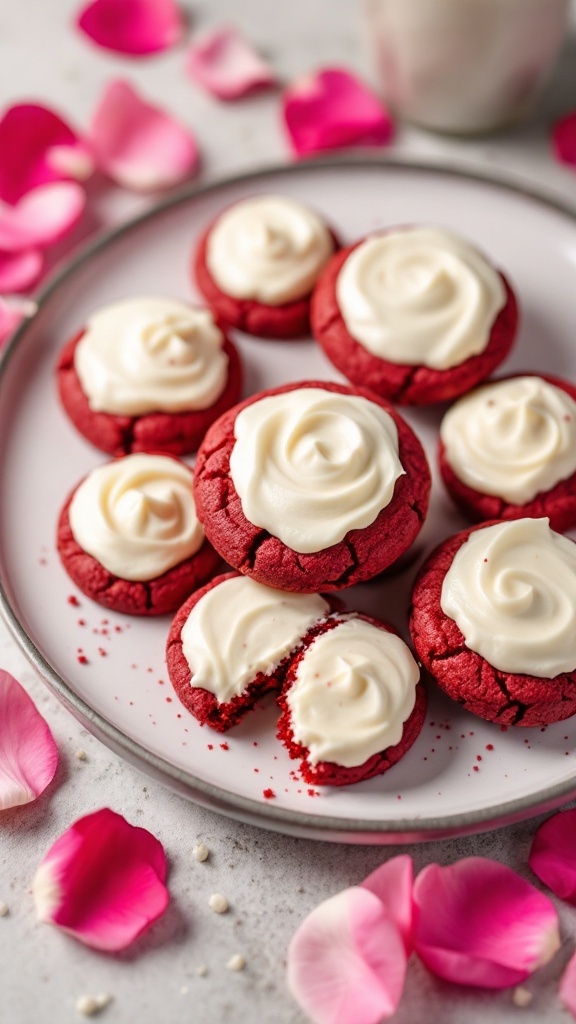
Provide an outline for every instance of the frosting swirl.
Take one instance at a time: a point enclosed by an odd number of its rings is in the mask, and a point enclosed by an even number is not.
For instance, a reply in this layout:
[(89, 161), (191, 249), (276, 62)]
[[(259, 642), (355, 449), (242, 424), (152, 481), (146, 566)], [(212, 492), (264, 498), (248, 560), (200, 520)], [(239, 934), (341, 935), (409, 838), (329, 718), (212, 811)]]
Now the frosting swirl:
[(303, 595), (283, 592), (262, 585), (246, 577), (237, 577), (222, 582), (205, 594), (192, 609), (181, 631), (182, 650), (192, 673), (191, 686), (206, 689), (215, 695), (219, 703), (226, 702), (243, 692), (246, 686), (260, 673), (270, 674), (288, 653), (297, 647), (312, 625), (329, 614), (329, 604), (320, 595)]
[(567, 393), (538, 377), (529, 376), (510, 379), (486, 385), (459, 400), (446, 414), (441, 425), (440, 434), (449, 464), (464, 483), (485, 494), (496, 495), (511, 503), (524, 504), (576, 472), (576, 403)]
[(171, 299), (156, 297), (143, 297), (124, 300), (103, 308), (92, 316), (75, 350), (74, 365), (91, 409), (112, 414), (136, 416), (152, 412), (177, 412), (205, 409), (213, 405), (225, 388), (228, 372), (228, 358), (223, 349), (224, 335), (216, 325), (210, 310), (191, 307)]
[(247, 199), (234, 205), (218, 218), (208, 237), (206, 260), (209, 271), (217, 285), (228, 294), (241, 299), (252, 299), (274, 306), (302, 298), (311, 292), (319, 274), (333, 253), (334, 243), (329, 231), (318, 215), (295, 199), (273, 195), (265, 195)]
[(425, 366), (440, 370), (447, 369), (484, 350), (488, 343), (493, 322), (506, 301), (506, 293), (500, 275), (471, 244), (455, 235), (439, 229), (425, 227), (402, 229), (369, 238), (354, 249), (343, 264), (336, 282), (336, 294), (341, 314), (350, 335), (374, 355), (393, 363)]
[(364, 398), (310, 387), (298, 389), (264, 398), (243, 409), (236, 418), (234, 429), (235, 441), (230, 460), (230, 473), (246, 518), (255, 525), (262, 528), (299, 553), (317, 552), (341, 541), (349, 531), (369, 526), (392, 500), (396, 480), (405, 473), (398, 456), (398, 436), (394, 420), (384, 409)]
[(475, 531), (457, 552), (443, 582), (440, 604), (444, 613), (455, 621), (463, 635), (467, 647), (480, 655), (499, 671), (549, 678), (576, 669), (576, 544), (550, 529), (548, 520), (527, 518), (498, 524)]
[(373, 755), (397, 744), (401, 738), (404, 724), (412, 712), (415, 702), (415, 688), (419, 678), (418, 667), (407, 645), (397, 636), (373, 625), (360, 618), (349, 617), (330, 630), (315, 638), (298, 664), (294, 682), (287, 695), (294, 738), (308, 748), (310, 762), (329, 761), (347, 767), (354, 767), (362, 764)]
[(132, 454), (101, 466), (92, 471), (78, 487), (70, 503), (69, 516), (72, 533), (77, 543), (111, 573), (120, 578), (132, 581), (145, 581), (154, 579), (197, 552), (204, 541), (204, 532), (197, 518), (192, 492), (192, 473), (188, 467), (172, 458), (158, 455)]

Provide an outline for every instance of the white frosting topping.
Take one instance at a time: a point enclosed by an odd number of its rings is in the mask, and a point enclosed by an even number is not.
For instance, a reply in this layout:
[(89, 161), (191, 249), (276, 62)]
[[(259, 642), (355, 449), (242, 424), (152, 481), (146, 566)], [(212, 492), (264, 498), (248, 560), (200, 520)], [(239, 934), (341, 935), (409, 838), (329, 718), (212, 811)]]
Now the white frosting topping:
[(182, 650), (192, 673), (191, 686), (207, 690), (215, 695), (219, 703), (224, 703), (241, 694), (258, 673), (270, 674), (289, 653), (296, 648), (312, 625), (329, 614), (329, 604), (320, 596), (289, 593), (270, 588), (244, 577), (235, 577), (221, 583), (206, 593), (193, 608), (181, 631)]
[(448, 411), (441, 424), (440, 433), (448, 462), (456, 474), (465, 484), (485, 494), (498, 496), (511, 503), (522, 504), (530, 501), (540, 492), (548, 490), (576, 471), (576, 403), (567, 393), (538, 377), (520, 377), (487, 385), (462, 398)]
[(405, 472), (399, 460), (397, 430), (393, 418), (379, 406), (362, 397), (337, 393), (318, 388), (301, 388), (264, 398), (243, 409), (236, 418), (234, 432), (236, 440), (230, 459), (230, 473), (245, 515), (250, 522), (268, 532), (299, 553), (317, 552), (341, 541), (349, 531), (369, 526), (391, 501), (396, 480)]
[(447, 369), (484, 350), (488, 342), (493, 321), (506, 302), (506, 293), (500, 275), (471, 244), (457, 236), (439, 229), (425, 227), (403, 229), (369, 238), (352, 251), (341, 268), (336, 284), (336, 296), (348, 333), (374, 355), (393, 363), (425, 366), (440, 370)]
[(98, 467), (89, 474), (76, 490), (69, 508), (70, 525), (76, 542), (111, 573), (120, 578), (133, 581), (144, 581), (154, 579), (198, 551), (204, 539), (204, 532), (197, 518), (192, 491), (192, 472), (187, 466), (167, 456), (140, 454), (133, 454)]
[(209, 235), (206, 259), (210, 273), (217, 285), (225, 292), (237, 298), (257, 300), (268, 305), (280, 305), (304, 297), (311, 292), (318, 277), (334, 250), (334, 242), (326, 226), (316, 213), (292, 198), (273, 195), (266, 195), (247, 199), (234, 205), (219, 217)]
[(466, 646), (483, 657), (498, 670), (549, 678), (576, 669), (576, 544), (550, 529), (548, 520), (527, 518), (494, 525), (475, 531), (457, 552), (444, 580), (441, 596), (441, 607), (445, 614), (454, 620), (463, 634)]
[(143, 297), (123, 300), (101, 309), (88, 320), (86, 330), (75, 349), (74, 365), (91, 409), (112, 414), (135, 416), (157, 411), (170, 413), (205, 409), (213, 405), (224, 390), (228, 372), (228, 357), (223, 350), (224, 335), (216, 325), (210, 310), (191, 307), (175, 300), (159, 297)]
[(287, 695), (294, 738), (309, 749), (309, 762), (329, 761), (347, 767), (359, 766), (373, 755), (397, 744), (401, 738), (404, 724), (412, 712), (415, 702), (415, 688), (419, 678), (418, 667), (407, 645), (397, 636), (358, 618), (352, 617), (314, 639), (298, 665), (294, 682)]

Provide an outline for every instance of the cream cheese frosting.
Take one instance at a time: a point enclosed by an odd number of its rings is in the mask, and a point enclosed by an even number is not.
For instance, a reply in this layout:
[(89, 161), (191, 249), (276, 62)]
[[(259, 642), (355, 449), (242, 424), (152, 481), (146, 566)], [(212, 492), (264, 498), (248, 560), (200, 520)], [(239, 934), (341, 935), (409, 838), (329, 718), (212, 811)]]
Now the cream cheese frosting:
[(102, 308), (90, 317), (74, 354), (74, 365), (91, 410), (119, 415), (138, 416), (153, 412), (177, 412), (206, 409), (214, 404), (225, 388), (228, 374), (228, 355), (223, 351), (224, 337), (209, 310), (192, 307), (178, 301), (161, 297), (137, 297), (123, 300)]
[(246, 407), (236, 417), (234, 429), (235, 441), (230, 460), (230, 474), (246, 517), (251, 523), (265, 530), (299, 553), (308, 553), (323, 550), (342, 540), (349, 531), (369, 526), (391, 501), (397, 479), (405, 473), (398, 456), (398, 435), (394, 420), (384, 409), (362, 397), (333, 392), (319, 388), (299, 388), (280, 394), (266, 397)]
[(525, 376), (486, 385), (460, 399), (446, 414), (441, 424), (440, 433), (448, 462), (461, 481), (480, 492), (501, 497), (509, 503), (524, 504), (535, 498), (538, 493), (549, 490), (576, 471), (576, 402), (563, 390), (536, 376)]
[(303, 637), (316, 622), (329, 614), (329, 604), (320, 596), (289, 593), (270, 588), (245, 577), (235, 577), (224, 581), (206, 593), (192, 609), (181, 631), (182, 651), (192, 673), (191, 686), (207, 690), (215, 695), (219, 703), (230, 701), (235, 696), (240, 695), (258, 673), (270, 674), (287, 655), (299, 645)]
[(76, 542), (111, 573), (120, 578), (132, 581), (148, 581), (154, 579), (197, 552), (205, 539), (203, 529), (197, 517), (192, 491), (192, 472), (186, 465), (166, 456), (138, 453), (110, 462), (93, 470), (79, 486), (72, 499), (69, 510), (70, 527)]
[(415, 706), (415, 688), (419, 678), (419, 669), (408, 647), (401, 638), (358, 617), (349, 617), (335, 627), (317, 636), (312, 642), (298, 664), (294, 681), (287, 694), (287, 701), (291, 716), (291, 727), (295, 740), (308, 748), (310, 764), (327, 761), (346, 767), (360, 766), (373, 755), (397, 744), (401, 740), (404, 724)]
[(250, 198), (236, 204), (221, 215), (210, 232), (207, 245), (206, 262), (211, 275), (218, 286), (228, 294), (240, 299), (250, 299), (275, 306), (302, 298), (310, 293), (318, 277), (334, 250), (334, 241), (326, 226), (316, 213), (292, 198), (274, 195), (265, 195)]
[(487, 348), (493, 321), (506, 302), (506, 292), (500, 275), (470, 243), (456, 235), (434, 227), (418, 227), (392, 231), (368, 238), (354, 249), (343, 264), (336, 282), (336, 294), (341, 314), (349, 334), (373, 355), (393, 363), (424, 366), (439, 370), (449, 369)]
[(444, 613), (455, 621), (463, 635), (467, 647), (483, 657), (498, 670), (547, 678), (576, 669), (576, 544), (550, 529), (548, 519), (527, 518), (497, 524), (474, 531), (457, 552), (443, 582), (440, 604)]

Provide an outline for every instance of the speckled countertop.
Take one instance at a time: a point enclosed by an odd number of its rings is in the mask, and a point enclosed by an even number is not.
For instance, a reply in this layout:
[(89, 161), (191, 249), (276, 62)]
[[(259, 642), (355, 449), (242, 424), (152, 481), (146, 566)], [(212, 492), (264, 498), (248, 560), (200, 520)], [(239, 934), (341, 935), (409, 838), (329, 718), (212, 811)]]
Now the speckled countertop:
[[(57, 702), (37, 678), (0, 621), (0, 665), (21, 679), (51, 726), (62, 754), (58, 775), (47, 794), (34, 805), (5, 814), (0, 821), (0, 900), (9, 906), (9, 914), (0, 920), (0, 1020), (5, 1024), (77, 1021), (76, 1000), (84, 993), (109, 992), (113, 999), (100, 1018), (114, 1024), (170, 1022), (302, 1024), (303, 1018), (287, 992), (284, 981), (286, 946), (295, 926), (318, 901), (363, 878), (393, 851), (388, 848), (343, 846), (291, 838), (244, 825), (199, 808), (138, 773), (90, 736)], [(130, 61), (89, 48), (70, 27), (77, 0), (20, 0), (0, 8), (0, 98), (3, 104), (30, 97), (48, 101), (82, 126), (104, 82), (114, 76), (129, 76), (150, 96), (196, 129), (203, 155), (202, 181), (288, 159), (274, 91), (230, 105), (217, 104), (184, 78), (182, 48), (145, 62)], [(49, 845), (75, 818), (105, 804), (154, 832), (169, 854), (171, 905), (162, 920), (127, 953), (113, 958), (90, 951), (36, 921), (29, 889), (36, 866)], [(317, 0), (310, 4), (275, 4), (262, 0), (187, 2), (193, 27), (202, 28), (229, 20), (239, 22), (285, 80), (321, 64), (346, 64), (370, 77), (359, 5), (346, 0)], [(548, 126), (558, 114), (576, 105), (576, 4), (572, 4), (572, 38), (567, 43), (556, 75), (533, 120), (507, 134), (471, 141), (444, 139), (409, 128), (400, 128), (393, 153), (513, 173), (576, 206), (576, 176), (554, 164), (547, 143)], [(406, 993), (395, 1019), (400, 1024), (417, 1024), (434, 1018), (443, 1024), (518, 1021), (556, 1023), (568, 1019), (554, 996), (559, 972), (572, 944), (566, 948), (532, 987), (536, 995), (527, 1010), (514, 1007), (510, 993), (471, 992), (442, 984), (417, 963), (411, 962)], [(527, 876), (526, 857), (537, 822), (531, 821), (488, 834), (410, 847), (417, 869), (434, 859), (443, 864), (473, 853), (497, 858)], [(96, 228), (118, 223), (145, 208), (151, 200), (111, 190), (91, 196)], [(207, 903), (212, 892), (223, 892), (231, 905), (227, 914), (213, 914)], [(560, 907), (565, 937), (575, 935), (576, 915)], [(244, 955), (247, 968), (238, 974), (227, 970), (226, 963), (235, 952)], [(194, 860), (191, 849), (202, 840), (211, 852), (204, 864)]]

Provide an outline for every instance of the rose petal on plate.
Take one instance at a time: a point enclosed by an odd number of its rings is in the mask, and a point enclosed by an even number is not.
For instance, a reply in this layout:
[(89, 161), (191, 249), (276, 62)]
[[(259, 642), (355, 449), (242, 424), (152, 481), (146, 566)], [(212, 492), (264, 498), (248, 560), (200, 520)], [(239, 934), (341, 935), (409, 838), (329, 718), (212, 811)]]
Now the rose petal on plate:
[(135, 56), (141, 56), (165, 50), (178, 42), (182, 35), (184, 26), (182, 14), (174, 0), (94, 0), (81, 9), (77, 19), (77, 27), (97, 45), (106, 49)]
[(395, 922), (403, 939), (408, 956), (413, 948), (413, 889), (414, 881), (413, 862), (410, 855), (399, 855), (387, 861), (373, 872), (360, 885), (374, 893), (384, 904), (389, 914)]
[(29, 803), (37, 798), (46, 788), (53, 779), (58, 763), (58, 749), (47, 724), (22, 686), (6, 671), (0, 669), (0, 810)]
[(445, 868), (432, 863), (419, 874), (414, 885), (415, 917), (414, 943), (416, 952), (430, 970), (441, 977), (452, 982), (489, 988), (503, 988), (521, 983), (537, 968), (548, 962), (559, 947), (558, 915), (551, 901), (506, 865), (483, 858), (471, 856)]
[(576, 953), (574, 953), (567, 965), (560, 980), (559, 987), (559, 996), (561, 1001), (576, 1020)]
[(58, 926), (88, 946), (105, 951), (116, 951), (126, 948), (164, 912), (170, 897), (164, 883), (166, 875), (166, 860), (163, 848), (159, 841), (145, 829), (131, 825), (119, 814), (105, 808), (79, 819), (50, 848), (35, 875), (32, 888), (39, 919)]
[(19, 252), (12, 252), (0, 251), (0, 293), (10, 294), (25, 291), (33, 286), (39, 278), (44, 268), (44, 257), (39, 249), (33, 248)]
[(557, 813), (543, 823), (537, 830), (529, 855), (528, 862), (532, 870), (555, 894), (573, 905), (576, 905), (576, 809)]
[(275, 84), (276, 80), (274, 72), (260, 57), (243, 35), (234, 26), (225, 26), (207, 31), (195, 39), (188, 51), (187, 70), (190, 76), (208, 91), (222, 100), (231, 100), (240, 97), (253, 90)]
[(94, 173), (94, 160), (90, 148), (80, 140), (75, 146), (69, 146), (53, 145), (47, 150), (46, 157), (48, 164), (56, 173), (64, 178), (82, 182), (88, 179)]
[(343, 891), (317, 906), (301, 924), (291, 940), (288, 951), (288, 986), (298, 1004), (315, 1024), (375, 1024), (394, 1013), (398, 1006), (404, 986), (407, 963), (405, 948), (399, 931), (380, 899), (364, 888), (354, 887)]
[(576, 111), (559, 120), (555, 125), (552, 135), (553, 150), (558, 160), (564, 163), (576, 168)]
[(393, 123), (388, 112), (376, 95), (356, 77), (346, 70), (337, 68), (325, 68), (299, 79), (287, 88), (283, 95), (283, 116), (293, 149), (298, 156), (342, 147), (384, 145), (391, 140), (393, 133)]
[[(51, 181), (74, 178), (74, 159), (80, 152), (84, 153), (84, 177), (87, 169), (87, 158), (85, 146), (72, 129), (57, 113), (42, 105), (29, 103), (15, 105), (6, 110), (0, 121), (0, 200), (14, 204), (31, 189)], [(61, 151), (60, 165), (53, 163), (54, 150)], [(69, 162), (65, 168), (62, 163), (62, 155), (65, 151), (69, 154)]]
[(196, 167), (198, 156), (196, 141), (190, 132), (164, 112), (141, 99), (129, 83), (116, 79), (107, 85), (93, 117), (90, 132), (90, 139), (97, 163), (101, 170), (117, 183), (127, 188), (142, 191), (154, 190), (169, 187), (188, 177)]
[(14, 205), (0, 204), (0, 250), (15, 252), (37, 247), (41, 248), (48, 247), (58, 241), (71, 231), (78, 222), (85, 208), (86, 198), (83, 188), (75, 182), (55, 182), (37, 187), (26, 194)]

